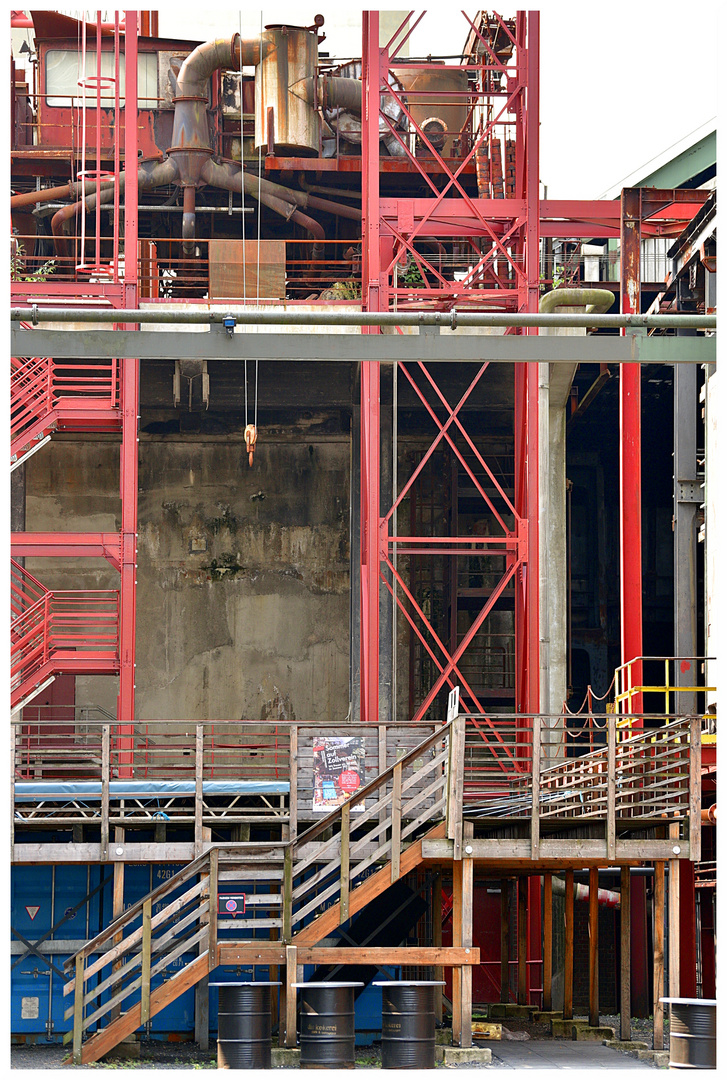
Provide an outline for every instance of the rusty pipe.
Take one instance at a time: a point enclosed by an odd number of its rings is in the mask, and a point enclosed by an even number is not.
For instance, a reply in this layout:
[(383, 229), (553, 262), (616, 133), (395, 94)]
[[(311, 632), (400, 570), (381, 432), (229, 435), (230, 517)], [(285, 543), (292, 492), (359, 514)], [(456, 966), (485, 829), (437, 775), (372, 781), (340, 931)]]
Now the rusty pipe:
[(362, 109), (362, 84), (359, 79), (325, 75), (321, 76), (312, 75), (298, 81), (290, 87), (290, 92), (314, 108), (318, 107), (328, 110), (339, 108), (360, 116)]
[(255, 66), (275, 48), (272, 42), (263, 42), (261, 47), (260, 39), (244, 40), (236, 32), (231, 39), (216, 39), (201, 44), (186, 57), (177, 76), (177, 97), (200, 97), (207, 98), (207, 85), (210, 77), (217, 69), (238, 70), (245, 66)]
[(586, 314), (599, 314), (607, 312), (614, 302), (614, 295), (610, 290), (602, 289), (558, 288), (544, 295), (540, 300), (539, 311), (545, 313), (551, 313), (561, 307), (581, 307), (585, 306)]
[(231, 163), (219, 164), (210, 159), (206, 162), (201, 176), (208, 184), (238, 193), (244, 192), (281, 216), (287, 221), (291, 220), (302, 226), (314, 238), (313, 258), (317, 260), (324, 257), (323, 243), (326, 239), (324, 229), (318, 222), (301, 212), (299, 205), (307, 206), (307, 197), (303, 194), (246, 173), (238, 166)]
[(191, 185), (184, 186), (183, 197), (183, 211), (182, 224), (183, 252), (185, 256), (193, 256), (195, 251), (195, 198), (196, 194), (195, 187)]
[[(614, 891), (598, 888), (598, 904), (609, 907), (620, 908), (620, 893)], [(589, 886), (578, 883), (574, 883), (574, 899), (578, 901), (588, 901), (590, 894)], [(564, 879), (554, 876), (553, 879), (553, 891), (554, 895), (565, 895), (565, 891), (566, 887)]]
[[(93, 193), (85, 198), (60, 209), (53, 217), (51, 221), (51, 227), (54, 238), (54, 245), (57, 255), (61, 258), (68, 258), (69, 254), (66, 239), (63, 233), (63, 226), (66, 221), (76, 217), (82, 212), (87, 213), (92, 211), (96, 208), (97, 200), (97, 193)], [(99, 193), (98, 197), (100, 204), (106, 204), (113, 200), (114, 193), (113, 189), (105, 188)]]
[(717, 825), (717, 804), (715, 803), (707, 809), (701, 809), (701, 820), (702, 824)]

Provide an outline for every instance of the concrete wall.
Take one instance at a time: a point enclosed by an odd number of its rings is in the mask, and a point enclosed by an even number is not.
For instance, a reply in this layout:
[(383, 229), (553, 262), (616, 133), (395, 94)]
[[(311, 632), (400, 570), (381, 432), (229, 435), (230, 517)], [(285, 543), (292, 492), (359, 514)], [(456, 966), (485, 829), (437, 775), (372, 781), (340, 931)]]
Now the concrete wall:
[[(142, 436), (140, 444), (137, 627), (137, 716), (147, 719), (246, 718), (290, 718), (330, 722), (344, 719), (348, 711), (349, 623), (349, 495), (350, 447), (347, 435), (301, 437), (290, 431), (267, 439), (249, 469), (240, 432), (207, 440), (194, 436)], [(119, 442), (58, 437), (27, 463), (26, 530), (31, 531), (117, 531), (120, 527)], [(28, 559), (27, 569), (51, 588), (118, 589), (119, 574), (103, 560)], [(115, 713), (118, 680), (106, 677), (77, 677), (77, 703), (100, 704)]]
[(137, 714), (149, 718), (277, 718), (330, 721), (343, 720), (348, 710), (349, 545), (348, 538), (349, 447), (347, 440), (326, 442), (268, 441), (249, 470), (241, 441), (203, 442), (180, 439), (142, 442), (139, 503), (139, 587), (137, 629)]

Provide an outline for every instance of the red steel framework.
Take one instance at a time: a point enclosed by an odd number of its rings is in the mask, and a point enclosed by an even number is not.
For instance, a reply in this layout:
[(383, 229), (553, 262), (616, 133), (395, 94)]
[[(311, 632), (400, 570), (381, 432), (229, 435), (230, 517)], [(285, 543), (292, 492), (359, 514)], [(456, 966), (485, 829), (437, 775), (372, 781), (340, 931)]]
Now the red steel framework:
[[(492, 310), (537, 312), (539, 294), (538, 91), (539, 12), (519, 12), (513, 21), (494, 16), (513, 63), (505, 63), (493, 49), (492, 39), (465, 15), (465, 19), (482, 52), (482, 64), (466, 68), (477, 77), (467, 95), (470, 111), (480, 114), (479, 126), (466, 153), (458, 160), (442, 157), (389, 78), (389, 68), (402, 61), (396, 56), (422, 16), (409, 28), (405, 18), (385, 47), (380, 49), (378, 12), (363, 13), (363, 137), (362, 141), (363, 305), (369, 311), (400, 309), (412, 291), (391, 284), (402, 258), (414, 260), (424, 284), (415, 288), (414, 305), (447, 310), (454, 306)], [(464, 426), (460, 412), (487, 369), (484, 364), (455, 408), (448, 403), (429, 368), (420, 362), (416, 379), (406, 364), (399, 367), (438, 430), (430, 447), (384, 517), (379, 514), (380, 380), (379, 363), (364, 363), (361, 378), (361, 716), (374, 723), (379, 717), (379, 593), (382, 580), (440, 672), (412, 719), (421, 719), (442, 687), (460, 683), (467, 708), (484, 716), (485, 711), (457, 665), (511, 579), (516, 580), (516, 711), (524, 713), (539, 709), (538, 663), (537, 476), (537, 364), (515, 365), (514, 377), (515, 490), (512, 498), (502, 487)], [(390, 552), (456, 557), (472, 550), (472, 536), (422, 537), (396, 535), (395, 513), (438, 444), (447, 444), (465, 469), (497, 523), (497, 534), (477, 539), (478, 548), (505, 553), (505, 572), (460, 644), (450, 653), (393, 563)], [(485, 147), (493, 147), (505, 122), (515, 135), (513, 198), (471, 198), (460, 181), (463, 169)], [(380, 199), (379, 125), (385, 125), (396, 135), (406, 156), (436, 197), (427, 199)], [(479, 257), (460, 283), (446, 280), (414, 244), (418, 238), (434, 239), (454, 236), (477, 238)], [(470, 449), (514, 523), (510, 527), (474, 474), (455, 441), (454, 435)], [(393, 99), (407, 117), (413, 136), (407, 141), (398, 137), (385, 108)], [(420, 385), (422, 378), (438, 409), (445, 408), (449, 416), (442, 424)], [(442, 176), (439, 188), (429, 174), (432, 160)], [(427, 157), (418, 157), (411, 147), (415, 141), (427, 148)], [(408, 67), (436, 70), (437, 65), (416, 62)]]
[[(14, 683), (11, 702), (16, 709), (46, 678), (62, 671), (119, 674), (119, 689), (117, 705), (119, 777), (132, 774), (134, 716), (139, 384), (139, 360), (126, 358), (81, 367), (56, 363), (52, 358), (15, 359), (11, 375), (11, 454), (18, 463), (55, 429), (96, 430), (121, 429), (120, 472), (121, 534), (17, 534), (12, 537), (12, 552), (18, 557), (84, 555), (105, 557), (120, 573), (120, 589), (109, 593), (49, 591), (14, 560), (11, 564), (12, 591), (18, 602), (11, 609)], [(138, 198), (137, 186), (138, 136), (137, 124), (123, 124), (126, 178), (124, 229), (126, 258), (122, 276), (118, 262), (120, 153), (117, 140), (114, 153), (114, 258), (107, 268), (100, 264), (101, 239), (100, 216), (96, 213), (93, 255), (93, 279), (81, 287), (85, 301), (125, 308), (138, 308), (137, 268)], [(126, 79), (124, 115), (137, 114), (137, 58), (138, 12), (128, 11), (122, 24), (117, 13), (108, 27), (114, 31), (115, 105), (118, 116), (120, 31), (124, 27)], [(33, 294), (74, 303), (80, 287), (43, 281), (32, 285)], [(101, 11), (96, 12), (97, 65), (100, 61)], [(13, 299), (28, 303), (27, 287), (14, 286)], [(99, 96), (101, 85), (100, 68), (90, 82)], [(98, 123), (96, 127), (96, 170), (99, 166)]]
[[(422, 15), (408, 28), (409, 14), (383, 49), (379, 44), (379, 12), (363, 12), (362, 83), (362, 296), (364, 311), (412, 308), (537, 312), (540, 238), (622, 237), (622, 311), (639, 311), (639, 236), (677, 235), (706, 192), (650, 192), (648, 199), (625, 192), (624, 201), (539, 200), (539, 11), (518, 12), (514, 18), (475, 23), (462, 13), (481, 63), (468, 63), (467, 107), (474, 134), (457, 159), (445, 157), (413, 113), (416, 93), (403, 94), (388, 72)], [(490, 535), (478, 537), (476, 550), (504, 555), (504, 572), (462, 641), (454, 649), (441, 640), (392, 559), (392, 552), (456, 559), (465, 547), (472, 553), (473, 536), (397, 536), (396, 512), (417, 476), (408, 478), (389, 509), (382, 515), (380, 472), (380, 363), (366, 362), (361, 371), (361, 718), (375, 723), (379, 718), (379, 600), (382, 581), (439, 672), (413, 718), (422, 717), (440, 691), (458, 682), (484, 742), (496, 736), (488, 729), (486, 709), (461, 673), (464, 654), (506, 587), (515, 585), (516, 713), (527, 716), (539, 710), (538, 611), (538, 385), (536, 364), (513, 365), (515, 487), (511, 494), (500, 484), (463, 422), (463, 406), (488, 372), (483, 364), (458, 402), (450, 404), (426, 364), (400, 365), (401, 373), (436, 426), (427, 457), (446, 444), (473, 481), (497, 526)], [(119, 776), (131, 775), (134, 721), (139, 389), (139, 360), (125, 357), (110, 373), (76, 369), (76, 385), (57, 392), (60, 369), (49, 358), (19, 361), (15, 371), (13, 452), (21, 453), (55, 424), (94, 430), (110, 424), (121, 426), (121, 534), (38, 534), (12, 537), (15, 556), (103, 554), (119, 571), (117, 647), (112, 660), (97, 658), (109, 674), (118, 671)], [(640, 460), (640, 371), (626, 364), (621, 377), (621, 534), (622, 662), (641, 655)], [(83, 296), (119, 307), (138, 308), (138, 127), (124, 123), (125, 192), (123, 276), (116, 257), (108, 281), (82, 285)], [(380, 197), (379, 125), (398, 139), (405, 158), (433, 194), (428, 199)], [(136, 115), (138, 12), (130, 11), (113, 25), (118, 55), (120, 26), (124, 27), (126, 84), (123, 114)], [(455, 238), (467, 246), (468, 266), (460, 281), (446, 279), (424, 246)], [(51, 594), (34, 579), (13, 618), (26, 618), (32, 605), (47, 610)], [(32, 293), (74, 302), (79, 285), (49, 282), (32, 286)], [(411, 139), (401, 139), (383, 108), (393, 101), (408, 119)], [(529, 910), (531, 942), (539, 941), (538, 881), (534, 879)], [(497, 498), (477, 480), (460, 449), (465, 444), (493, 486)], [(463, 184), (463, 171), (472, 160), (478, 167), (478, 198), (469, 195)], [(401, 287), (396, 274), (406, 260), (419, 270), (420, 283)], [(109, 390), (103, 406), (81, 383), (107, 377)], [(13, 286), (14, 301), (29, 304), (27, 287)], [(117, 206), (120, 163), (117, 151), (114, 163)], [(440, 65), (418, 62), (408, 66), (442, 71)], [(492, 26), (505, 46), (493, 49)], [(96, 258), (98, 262), (100, 217), (96, 214)], [(426, 149), (426, 157), (416, 155), (415, 143)]]

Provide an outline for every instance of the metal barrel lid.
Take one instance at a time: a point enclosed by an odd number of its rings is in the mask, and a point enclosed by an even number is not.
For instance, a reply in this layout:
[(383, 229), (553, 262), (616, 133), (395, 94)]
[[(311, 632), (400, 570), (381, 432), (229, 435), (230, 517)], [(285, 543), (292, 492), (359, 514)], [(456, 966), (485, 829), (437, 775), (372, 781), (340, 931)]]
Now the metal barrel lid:
[(426, 980), (394, 980), (390, 981), (375, 981), (370, 985), (382, 987), (398, 986), (405, 987), (443, 986), (447, 985), (444, 981)]
[(283, 984), (279, 981), (256, 981), (246, 980), (235, 981), (227, 980), (229, 981), (211, 982), (207, 985), (210, 987), (260, 987), (279, 986)]
[(293, 983), (292, 986), (297, 989), (314, 988), (329, 988), (360, 987), (364, 986), (364, 982), (327, 981), (310, 981), (312, 982)]

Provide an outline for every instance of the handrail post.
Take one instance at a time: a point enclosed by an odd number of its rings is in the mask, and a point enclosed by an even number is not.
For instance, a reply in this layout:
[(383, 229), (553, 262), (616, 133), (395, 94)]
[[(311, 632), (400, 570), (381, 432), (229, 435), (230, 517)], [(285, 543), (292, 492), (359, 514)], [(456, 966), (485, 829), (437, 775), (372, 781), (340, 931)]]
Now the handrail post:
[(611, 861), (615, 860), (616, 849), (616, 715), (608, 715), (607, 720), (607, 808), (606, 833), (607, 859)]
[(698, 714), (690, 718), (689, 786), (689, 837), (690, 845), (689, 858), (694, 863), (700, 861), (701, 857), (701, 718)]
[(289, 839), (294, 840), (297, 836), (298, 801), (297, 796), (298, 756), (298, 725), (291, 725), (289, 732), (289, 767), (290, 779), (289, 802)]
[(217, 965), (217, 940), (218, 918), (218, 882), (219, 850), (215, 847), (210, 849), (209, 856), (210, 860), (209, 879), (209, 964), (210, 970)]
[(83, 955), (77, 955), (75, 969), (74, 1003), (73, 1026), (73, 1041), (72, 1060), (74, 1065), (80, 1065), (82, 1053), (83, 1017), (84, 993), (84, 971), (85, 959)]
[(101, 861), (108, 861), (109, 845), (109, 784), (110, 762), (110, 725), (105, 723), (102, 727), (102, 747), (101, 784), (102, 788), (101, 795)]
[(541, 715), (534, 715), (532, 722), (532, 794), (531, 817), (531, 859), (536, 861), (539, 857), (540, 827), (539, 811), (540, 793), (540, 768), (541, 746)]
[(11, 721), (11, 765), (10, 788), (10, 846), (11, 864), (14, 860), (14, 831), (15, 809), (14, 805), (15, 785), (16, 752), (17, 736), (17, 725)]
[(343, 925), (349, 919), (350, 862), (350, 802), (344, 802), (341, 807), (340, 857), (341, 861), (340, 874), (340, 889), (339, 924)]
[(294, 1048), (296, 1044), (296, 991), (294, 985), (297, 978), (297, 947), (288, 945), (285, 950), (286, 954), (286, 992), (285, 996), (286, 1008), (285, 1037), (285, 1047)]
[(194, 857), (198, 858), (202, 853), (203, 839), (203, 774), (204, 752), (204, 725), (200, 721), (196, 726), (195, 751), (195, 790)]
[(152, 930), (151, 924), (152, 916), (152, 904), (151, 899), (147, 899), (143, 904), (142, 925), (142, 955), (141, 978), (141, 1007), (140, 1024), (145, 1025), (150, 1019), (150, 989)]
[(391, 879), (392, 883), (396, 882), (400, 876), (401, 836), (402, 792), (402, 766), (400, 762), (394, 766), (391, 808)]
[(291, 940), (292, 934), (293, 876), (293, 849), (291, 844), (285, 848), (284, 857), (283, 902), (283, 939), (287, 943)]

